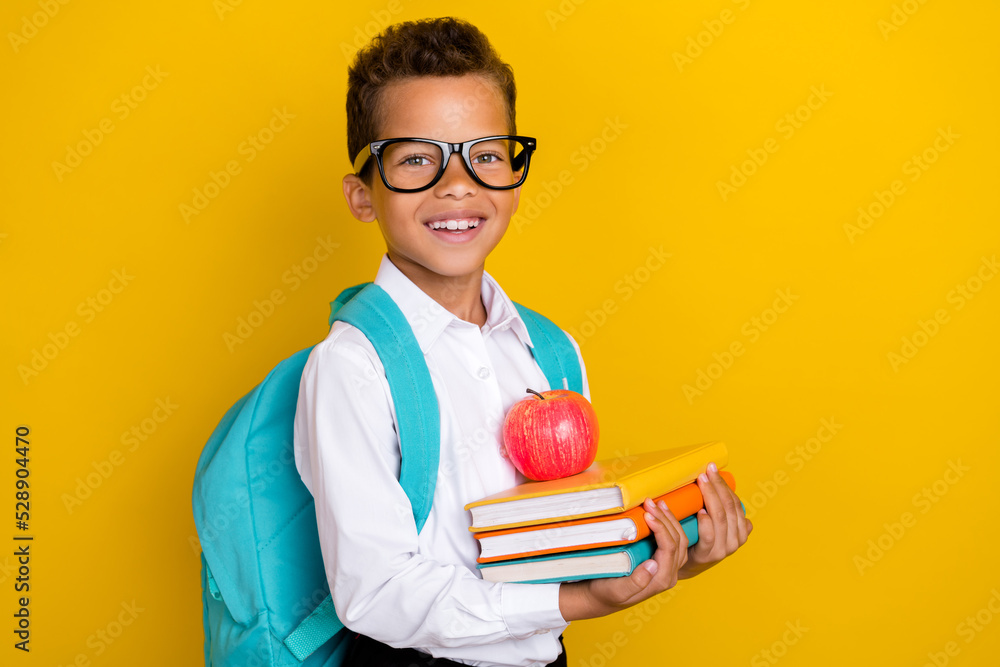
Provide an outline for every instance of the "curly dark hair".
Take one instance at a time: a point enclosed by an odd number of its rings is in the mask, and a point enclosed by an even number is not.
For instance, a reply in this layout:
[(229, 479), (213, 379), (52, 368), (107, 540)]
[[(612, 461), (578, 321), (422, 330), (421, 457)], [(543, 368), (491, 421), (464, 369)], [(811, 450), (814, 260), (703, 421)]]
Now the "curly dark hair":
[[(516, 134), (515, 113), (516, 87), (512, 68), (502, 60), (485, 35), (470, 22), (451, 17), (403, 22), (389, 26), (357, 53), (348, 71), (348, 88), (346, 101), (348, 158), (352, 163), (364, 146), (379, 139), (380, 128), (384, 120), (383, 92), (390, 84), (421, 76), (459, 76), (469, 74), (479, 75), (495, 84), (505, 104), (509, 133)], [(369, 186), (374, 172), (370, 161), (359, 175)]]

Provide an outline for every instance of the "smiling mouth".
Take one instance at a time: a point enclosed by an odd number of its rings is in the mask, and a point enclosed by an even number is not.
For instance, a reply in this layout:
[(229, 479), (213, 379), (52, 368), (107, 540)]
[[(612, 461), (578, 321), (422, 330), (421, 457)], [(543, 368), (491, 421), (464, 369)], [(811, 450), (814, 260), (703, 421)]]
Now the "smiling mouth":
[(460, 232), (478, 227), (483, 220), (480, 218), (459, 218), (455, 219), (439, 220), (433, 222), (425, 223), (427, 227), (434, 230)]

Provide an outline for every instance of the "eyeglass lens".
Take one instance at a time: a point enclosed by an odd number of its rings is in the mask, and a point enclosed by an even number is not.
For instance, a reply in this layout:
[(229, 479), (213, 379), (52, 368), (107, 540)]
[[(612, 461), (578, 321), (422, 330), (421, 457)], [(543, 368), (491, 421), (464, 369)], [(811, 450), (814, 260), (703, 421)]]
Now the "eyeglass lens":
[[(437, 174), (444, 157), (440, 147), (433, 144), (419, 141), (408, 141), (389, 144), (384, 149), (382, 159), (386, 180), (393, 188), (408, 189), (420, 188), (429, 184)], [(478, 142), (472, 145), (469, 152), (471, 166), (478, 178), (488, 185), (501, 187), (513, 185), (521, 176), (525, 147), (520, 140), (493, 139)], [(461, 160), (461, 155), (456, 153), (452, 158)]]

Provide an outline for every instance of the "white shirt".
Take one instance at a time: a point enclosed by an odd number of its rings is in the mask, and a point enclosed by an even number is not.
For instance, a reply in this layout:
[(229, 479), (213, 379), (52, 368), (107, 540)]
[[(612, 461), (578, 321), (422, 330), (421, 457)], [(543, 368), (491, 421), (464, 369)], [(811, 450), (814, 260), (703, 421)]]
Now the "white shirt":
[[(425, 358), (439, 403), (441, 434), (440, 462), (430, 516), (418, 535), (407, 497), (398, 483), (400, 456), (393, 403), (382, 365), (370, 342), (352, 325), (336, 321), (327, 338), (313, 348), (303, 370), (294, 425), (294, 452), (298, 471), (315, 500), (321, 548), (337, 614), (348, 628), (394, 647), (412, 647), (433, 655), (477, 666), (544, 665), (559, 657), (559, 635), (567, 625), (558, 608), (559, 584), (499, 584), (482, 581), (475, 566), (480, 547), (468, 529), (471, 522), (466, 504), (525, 481), (500, 451), (502, 422), (512, 404), (525, 397), (527, 387), (540, 391), (551, 387), (529, 352), (531, 341), (518, 312), (494, 279), (484, 272), (481, 291), (488, 318), (483, 328), (455, 317), (416, 286), (384, 256), (375, 281), (395, 301), (411, 325)], [(590, 397), (584, 369), (584, 396)]]

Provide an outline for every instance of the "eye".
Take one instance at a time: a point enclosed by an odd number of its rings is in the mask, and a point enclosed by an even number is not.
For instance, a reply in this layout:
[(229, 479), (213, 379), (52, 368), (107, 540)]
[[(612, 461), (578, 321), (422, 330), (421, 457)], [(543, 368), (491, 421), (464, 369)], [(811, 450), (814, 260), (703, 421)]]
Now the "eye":
[(404, 157), (398, 163), (403, 166), (412, 166), (410, 167), (426, 166), (431, 164), (431, 158), (426, 155), (419, 155), (415, 154)]
[(472, 157), (473, 163), (487, 165), (492, 164), (496, 164), (502, 161), (503, 157), (500, 153), (491, 151), (489, 152), (482, 152), (478, 153)]

